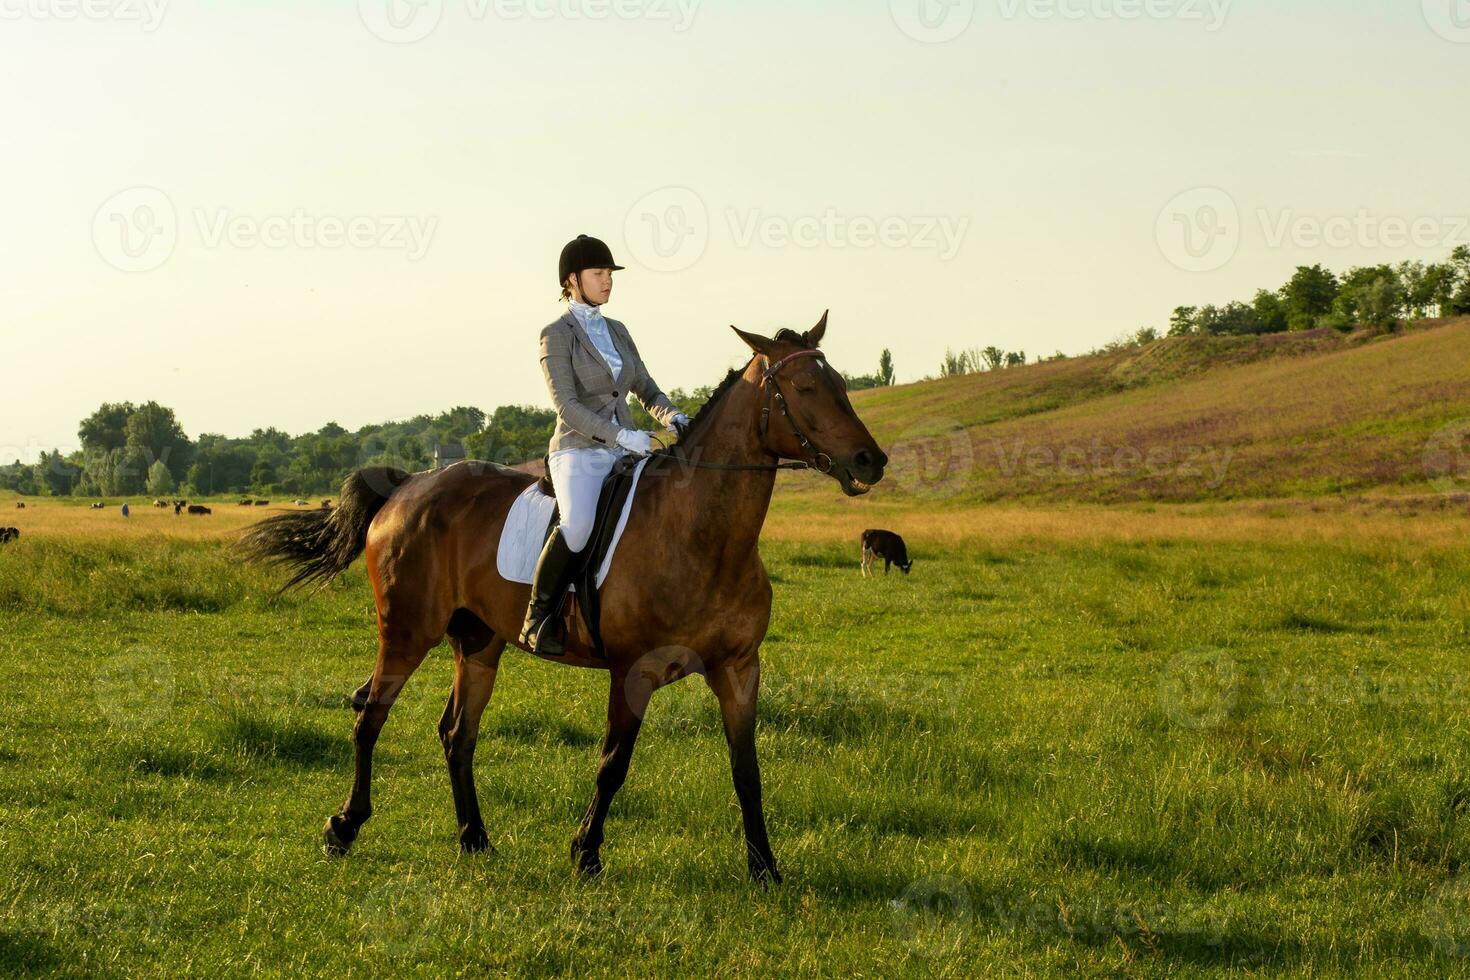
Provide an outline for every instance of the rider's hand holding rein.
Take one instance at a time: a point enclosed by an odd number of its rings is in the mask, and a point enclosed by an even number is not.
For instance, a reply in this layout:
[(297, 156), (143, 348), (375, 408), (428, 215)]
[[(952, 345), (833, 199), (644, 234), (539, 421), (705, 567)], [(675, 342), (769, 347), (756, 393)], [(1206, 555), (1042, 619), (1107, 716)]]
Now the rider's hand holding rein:
[(649, 455), (652, 451), (652, 437), (650, 433), (633, 430), (623, 430), (618, 434), (617, 441), (618, 445), (629, 452), (638, 455)]

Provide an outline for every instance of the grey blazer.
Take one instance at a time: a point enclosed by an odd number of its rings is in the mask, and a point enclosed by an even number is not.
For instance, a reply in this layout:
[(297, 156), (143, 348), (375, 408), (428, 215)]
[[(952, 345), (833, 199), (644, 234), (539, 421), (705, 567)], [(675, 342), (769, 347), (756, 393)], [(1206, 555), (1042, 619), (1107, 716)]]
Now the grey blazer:
[(608, 329), (623, 362), (617, 379), (575, 316), (569, 310), (563, 317), (542, 329), (540, 336), (540, 361), (558, 418), (548, 452), (564, 449), (615, 446), (619, 431), (633, 426), (625, 399), (630, 390), (653, 417), (666, 427), (678, 411), (650, 376), (624, 324), (607, 317)]

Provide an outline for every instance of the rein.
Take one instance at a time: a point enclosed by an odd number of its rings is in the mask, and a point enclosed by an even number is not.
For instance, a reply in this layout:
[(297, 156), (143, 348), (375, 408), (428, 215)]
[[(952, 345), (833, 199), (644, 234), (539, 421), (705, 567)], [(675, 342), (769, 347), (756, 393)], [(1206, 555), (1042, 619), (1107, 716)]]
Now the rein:
[(735, 471), (817, 470), (823, 473), (830, 473), (832, 466), (831, 456), (817, 451), (793, 418), (777, 381), (777, 373), (790, 362), (802, 357), (814, 357), (826, 363), (822, 352), (814, 349), (796, 351), (771, 365), (763, 374), (761, 384), (766, 399), (761, 411), (760, 434), (763, 440), (768, 433), (772, 402), (777, 405), (802, 448), (812, 454), (813, 462), (797, 461), (769, 464), (723, 464), (697, 461), (689, 458), (676, 444), (655, 455), (675, 459), (684, 465), (699, 469)]

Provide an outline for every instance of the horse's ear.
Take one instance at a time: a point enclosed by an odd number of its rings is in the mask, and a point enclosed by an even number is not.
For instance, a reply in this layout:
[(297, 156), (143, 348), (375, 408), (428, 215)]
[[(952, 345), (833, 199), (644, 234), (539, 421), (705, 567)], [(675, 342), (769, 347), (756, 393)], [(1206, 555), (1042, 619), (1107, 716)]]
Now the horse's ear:
[(818, 347), (827, 327), (830, 310), (825, 312), (817, 325), (807, 332), (804, 336), (804, 340), (808, 347), (814, 348)]
[(733, 326), (731, 328), (755, 353), (771, 357), (774, 346), (774, 341), (756, 334), (748, 333)]

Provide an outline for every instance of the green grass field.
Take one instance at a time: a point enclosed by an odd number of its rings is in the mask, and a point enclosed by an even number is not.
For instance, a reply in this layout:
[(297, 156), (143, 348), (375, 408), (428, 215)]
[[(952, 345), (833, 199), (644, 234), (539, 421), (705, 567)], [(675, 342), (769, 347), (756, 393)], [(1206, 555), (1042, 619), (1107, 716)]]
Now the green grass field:
[(0, 974), (551, 975), (621, 974), (906, 975), (1470, 975), (1470, 877), (1457, 877), (1470, 850), (1469, 534), (1458, 516), (1295, 512), (1078, 511), (1049, 523), (1027, 512), (975, 511), (966, 523), (931, 514), (912, 536), (914, 574), (864, 582), (856, 571), (858, 510), (838, 532), (806, 520), (806, 499), (779, 506), (765, 550), (777, 597), (764, 663), (760, 740), (771, 834), (787, 883), (767, 890), (746, 883), (738, 814), (712, 695), (695, 680), (657, 693), (625, 787), (611, 811), (603, 880), (575, 880), (567, 855), (570, 838), (590, 795), (605, 702), (605, 677), (507, 655), (476, 758), (480, 793), (496, 854), (461, 857), (436, 723), (448, 691), (450, 654), (441, 647), (409, 684), (378, 745), (373, 819), (346, 860), (321, 853), (319, 827), (345, 796), (350, 775), (348, 694), (370, 669), (375, 650), (372, 602), (359, 564), (325, 593), (269, 603), (274, 577), (228, 561), (217, 540), (161, 532), (31, 534), (0, 551), (0, 645), (9, 708), (0, 717)]

